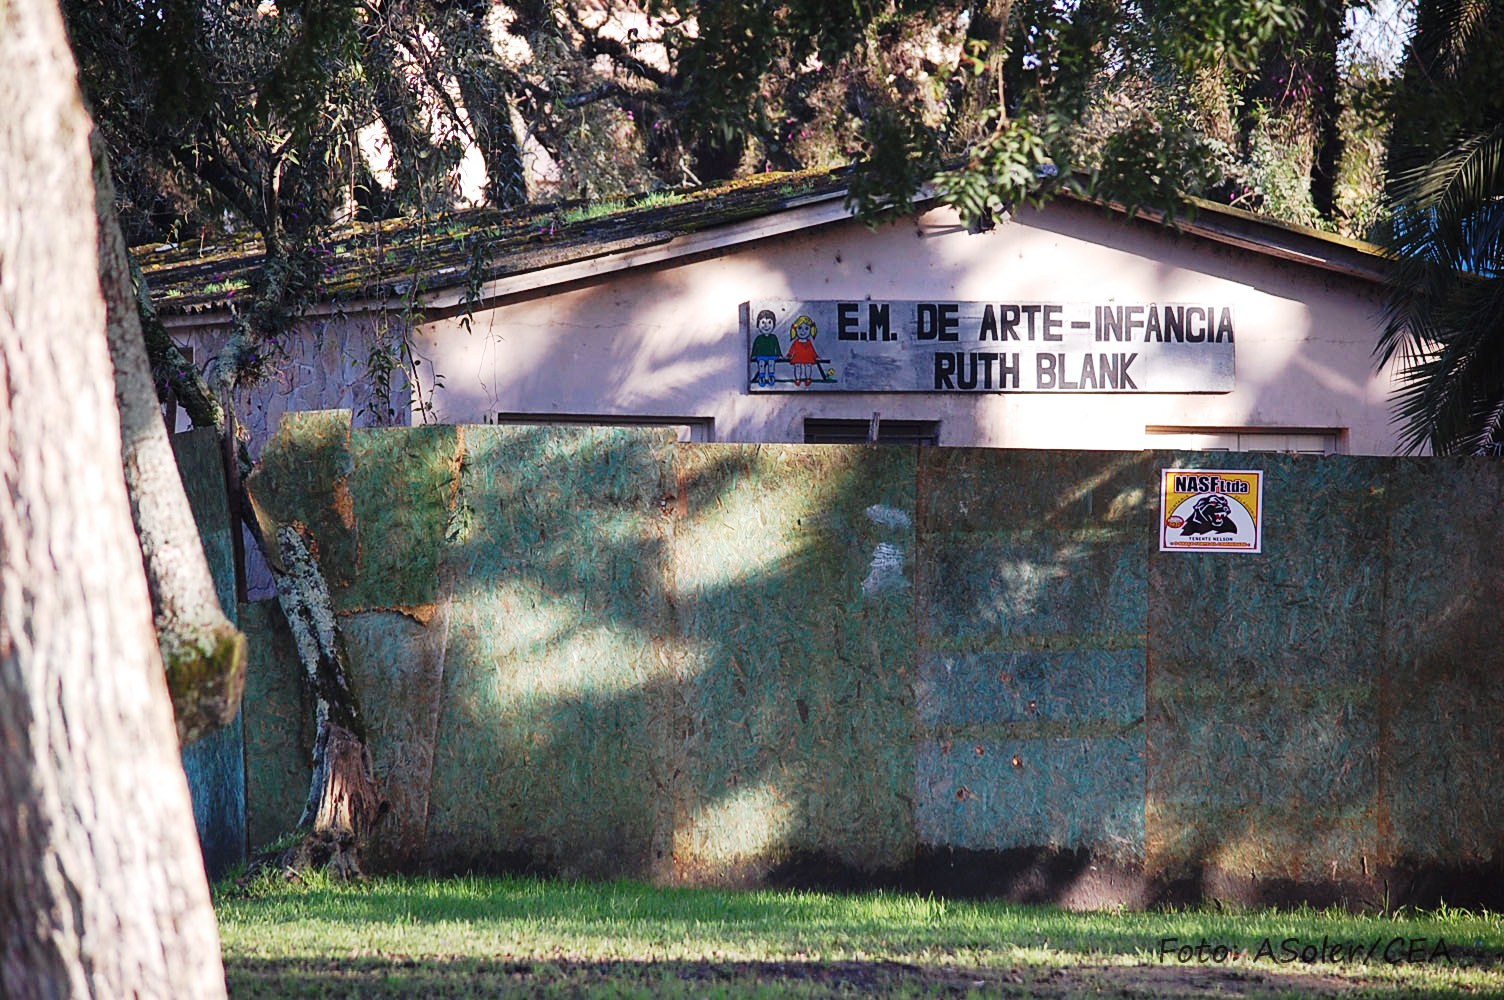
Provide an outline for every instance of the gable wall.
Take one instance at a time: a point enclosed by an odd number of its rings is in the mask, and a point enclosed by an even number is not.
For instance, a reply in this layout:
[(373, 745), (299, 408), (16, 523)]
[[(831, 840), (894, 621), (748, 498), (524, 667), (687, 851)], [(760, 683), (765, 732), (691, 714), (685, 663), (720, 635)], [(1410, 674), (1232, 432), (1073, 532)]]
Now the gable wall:
[[(1058, 202), (980, 235), (967, 234), (948, 210), (937, 210), (874, 231), (847, 221), (730, 248), (719, 256), (616, 272), (562, 291), (511, 299), (474, 313), (470, 332), (453, 316), (423, 326), (416, 347), (445, 384), (434, 393), (436, 418), (451, 422), (488, 422), (499, 413), (563, 417), (591, 415), (709, 420), (709, 440), (734, 442), (801, 442), (807, 417), (940, 420), (942, 444), (1003, 447), (1135, 449), (1165, 444), (1145, 428), (1327, 428), (1339, 431), (1341, 451), (1385, 455), (1396, 450), (1388, 419), (1387, 378), (1371, 368), (1378, 328), (1379, 290), (1374, 284), (1112, 216), (1089, 206)], [(746, 339), (739, 326), (738, 304), (750, 299), (861, 299), (1089, 303), (1179, 302), (1232, 305), (1237, 322), (1236, 389), (1226, 394), (860, 393), (805, 391), (752, 395), (747, 392)]]

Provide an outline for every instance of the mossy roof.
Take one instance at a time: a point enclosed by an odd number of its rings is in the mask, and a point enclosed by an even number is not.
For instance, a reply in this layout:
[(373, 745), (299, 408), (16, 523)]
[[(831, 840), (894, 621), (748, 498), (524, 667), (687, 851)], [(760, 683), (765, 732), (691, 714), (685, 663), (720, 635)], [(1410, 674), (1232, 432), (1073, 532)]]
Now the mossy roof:
[[(477, 287), (497, 279), (618, 252), (637, 246), (763, 216), (823, 196), (837, 196), (846, 186), (841, 172), (814, 170), (794, 173), (767, 173), (713, 187), (660, 192), (592, 205), (565, 203), (504, 210), (479, 208), (332, 228), (313, 251), (324, 264), (319, 299), (332, 302), (391, 301), (453, 288)], [(252, 279), (265, 261), (261, 240), (249, 238), (211, 246), (193, 242), (135, 247), (160, 312), (181, 315), (224, 309), (250, 292)]]
[[(790, 173), (764, 173), (718, 186), (653, 193), (595, 205), (567, 203), (502, 210), (482, 208), (345, 226), (331, 230), (314, 249), (324, 265), (318, 298), (326, 302), (402, 304), (443, 290), (479, 289), (498, 279), (619, 253), (842, 195), (847, 172), (821, 169)], [(161, 244), (135, 248), (161, 313), (183, 315), (224, 310), (250, 291), (252, 279), (262, 267), (265, 252), (258, 238), (207, 246), (197, 243)], [(1197, 199), (1189, 199), (1193, 217), (1177, 223), (1182, 230), (1263, 253), (1372, 280), (1382, 280), (1382, 258), (1376, 246), (1296, 227)]]

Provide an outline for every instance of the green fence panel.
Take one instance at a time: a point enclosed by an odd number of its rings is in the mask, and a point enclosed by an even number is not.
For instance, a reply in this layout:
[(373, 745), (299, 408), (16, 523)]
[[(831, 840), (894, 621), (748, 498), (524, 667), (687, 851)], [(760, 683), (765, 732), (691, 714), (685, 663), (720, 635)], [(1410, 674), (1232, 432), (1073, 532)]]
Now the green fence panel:
[[(725, 882), (761, 881), (810, 860), (868, 871), (901, 869), (925, 851), (1081, 850), (1160, 879), (1300, 883), (1373, 879), (1382, 866), (1497, 866), (1504, 821), (1490, 788), (1504, 768), (1499, 661), (1504, 629), (1492, 596), (1504, 589), (1504, 536), (1491, 525), (1504, 493), (1498, 463), (1174, 452), (1040, 452), (835, 446), (674, 444), (668, 432), (579, 428), (441, 427), (350, 432), (348, 414), (308, 414), (283, 422), (255, 487), (276, 517), (309, 524), (331, 575), (391, 814), (375, 845), (381, 863), (403, 868), (530, 867), (580, 875)], [(254, 646), (245, 727), (248, 826), (253, 843), (286, 831), (307, 791), (308, 704), (273, 608), (241, 609)], [(1158, 552), (1160, 469), (1252, 467), (1265, 473), (1262, 554)]]
[(815, 855), (857, 869), (893, 868), (912, 856), (913, 832), (907, 795), (912, 773), (914, 450), (908, 448), (684, 445), (676, 451), (685, 514), (676, 525), (670, 568), (677, 638), (670, 760), (676, 773), (672, 838), (675, 873), (686, 879), (754, 878), (788, 862)]
[(1498, 529), (1499, 511), (1504, 508), (1504, 481), (1497, 459), (1396, 462), (1387, 481), (1390, 516), (1390, 551), (1384, 585), (1387, 598), (1378, 671), (1383, 714), (1379, 783), (1381, 818), (1386, 839), (1386, 861), (1461, 868), (1485, 862), (1504, 863), (1504, 804), (1497, 787), (1504, 770), (1504, 673), (1504, 623), (1499, 602), (1504, 590), (1504, 533)]
[(1143, 861), (1145, 833), (1145, 664), (1148, 560), (1153, 531), (1148, 483), (1154, 482), (1152, 464), (1144, 454), (1011, 452), (948, 448), (924, 452), (920, 467), (922, 580), (916, 623), (922, 642), (918, 689), (921, 741), (916, 779), (916, 816), (920, 842), (930, 847), (996, 851), (1020, 848), (1085, 849), (1129, 864)]
[(435, 754), (425, 861), (447, 867), (522, 862), (582, 875), (649, 874), (658, 853), (654, 837), (662, 773), (657, 754), (657, 706), (667, 669), (662, 568), (669, 527), (662, 505), (672, 492), (671, 436), (661, 431), (468, 427), (463, 432), (464, 461), (456, 512), (447, 530), (440, 569), (447, 618), (440, 735)]
[(1383, 561), (1387, 538), (1383, 482), (1388, 460), (1266, 455), (1223, 455), (1163, 454), (1164, 467), (1216, 467), (1219, 462), (1263, 471), (1264, 542), (1262, 554), (1156, 552), (1150, 566), (1150, 629), (1152, 645), (1148, 686), (1150, 862), (1156, 870), (1179, 874), (1211, 868), (1260, 879), (1358, 877), (1379, 848), (1377, 807), (1378, 691), (1376, 670), (1385, 618)]
[[(192, 799), (196, 825), (207, 871), (211, 878), (220, 878), (245, 860), (247, 847), (243, 718), (238, 712), (236, 718), (183, 750), (182, 757)], [(204, 548), (221, 606), (229, 620), (236, 621), (236, 587), (232, 532), (239, 529), (230, 522), (220, 440), (212, 430), (202, 429), (172, 436), (172, 444), (179, 472)]]

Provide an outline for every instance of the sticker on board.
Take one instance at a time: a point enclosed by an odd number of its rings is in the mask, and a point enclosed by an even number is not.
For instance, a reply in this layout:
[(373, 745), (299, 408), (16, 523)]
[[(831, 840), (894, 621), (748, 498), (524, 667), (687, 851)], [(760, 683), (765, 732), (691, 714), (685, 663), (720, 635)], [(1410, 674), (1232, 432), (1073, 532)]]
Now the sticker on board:
[(1262, 533), (1262, 471), (1249, 470), (1162, 469), (1160, 551), (1187, 551), (1257, 553), (1261, 551)]

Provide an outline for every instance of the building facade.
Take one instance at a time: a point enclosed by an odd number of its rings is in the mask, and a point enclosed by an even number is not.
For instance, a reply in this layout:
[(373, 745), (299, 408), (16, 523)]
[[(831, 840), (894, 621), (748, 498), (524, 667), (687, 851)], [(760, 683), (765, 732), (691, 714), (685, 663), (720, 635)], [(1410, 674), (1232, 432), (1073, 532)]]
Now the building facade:
[[(710, 199), (687, 226), (669, 210), (632, 212), (607, 235), (585, 231), (554, 246), (545, 235), (495, 250), (508, 267), (491, 276), (442, 268), (382, 286), (384, 293), (315, 305), (283, 381), (248, 401), (252, 424), (273, 425), (280, 410), (348, 405), (370, 422), (663, 424), (678, 427), (684, 439), (731, 442), (910, 441), (948, 446), (1087, 449), (1174, 448), (1392, 454), (1397, 440), (1388, 418), (1392, 372), (1375, 369), (1373, 351), (1381, 327), (1382, 261), (1373, 248), (1206, 204), (1175, 227), (1067, 198), (1003, 217), (986, 231), (968, 230), (951, 210), (937, 206), (874, 230), (850, 218), (840, 186), (826, 184), (720, 220)], [(398, 323), (390, 304), (401, 297), (408, 326), (412, 382), (375, 391), (367, 358)], [(197, 351), (212, 354), (224, 337), (224, 305), (200, 300), (168, 320)]]

